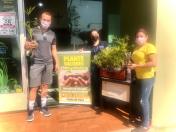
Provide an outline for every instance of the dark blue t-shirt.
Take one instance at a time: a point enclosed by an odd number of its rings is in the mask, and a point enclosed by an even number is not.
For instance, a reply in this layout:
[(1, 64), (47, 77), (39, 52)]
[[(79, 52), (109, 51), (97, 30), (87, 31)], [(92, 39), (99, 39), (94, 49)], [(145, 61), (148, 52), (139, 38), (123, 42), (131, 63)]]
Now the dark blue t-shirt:
[(99, 45), (95, 46), (92, 46), (91, 53), (92, 57), (97, 54), (103, 49), (107, 47), (107, 42), (105, 41), (100, 41)]

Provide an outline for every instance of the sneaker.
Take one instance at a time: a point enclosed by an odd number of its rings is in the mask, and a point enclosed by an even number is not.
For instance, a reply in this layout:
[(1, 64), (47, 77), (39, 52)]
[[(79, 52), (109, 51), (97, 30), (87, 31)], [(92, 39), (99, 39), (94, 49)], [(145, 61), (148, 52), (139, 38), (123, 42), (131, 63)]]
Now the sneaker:
[(135, 119), (136, 121), (141, 122), (142, 120), (140, 116), (137, 116)]
[(41, 109), (40, 113), (44, 115), (43, 116), (47, 117), (52, 115), (51, 114), (47, 109)]
[(132, 130), (130, 131), (132, 132), (148, 132), (150, 128), (147, 127), (143, 127), (141, 126), (136, 128)]
[(33, 111), (29, 111), (28, 113), (27, 120), (28, 122), (32, 122), (34, 119), (34, 115)]

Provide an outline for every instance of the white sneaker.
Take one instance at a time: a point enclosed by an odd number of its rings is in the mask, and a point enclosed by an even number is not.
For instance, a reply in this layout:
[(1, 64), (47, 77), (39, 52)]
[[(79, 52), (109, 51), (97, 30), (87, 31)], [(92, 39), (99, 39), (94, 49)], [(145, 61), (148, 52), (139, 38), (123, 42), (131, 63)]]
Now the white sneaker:
[(43, 116), (47, 117), (52, 115), (48, 110), (44, 109), (43, 108), (40, 112), (42, 115), (43, 113)]

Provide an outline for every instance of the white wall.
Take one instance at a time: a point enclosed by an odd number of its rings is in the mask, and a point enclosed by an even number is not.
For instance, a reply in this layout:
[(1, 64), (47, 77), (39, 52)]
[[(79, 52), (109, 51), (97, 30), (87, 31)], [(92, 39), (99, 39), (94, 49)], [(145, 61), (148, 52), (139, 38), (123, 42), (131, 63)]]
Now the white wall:
[(153, 97), (153, 109), (152, 124), (156, 129), (155, 131), (157, 132), (161, 130), (161, 132), (176, 132), (176, 79), (176, 69), (175, 71), (176, 63), (176, 49), (176, 12), (176, 1), (174, 0), (157, 0), (157, 26), (156, 39), (158, 54), (157, 56), (158, 64), (156, 80)]

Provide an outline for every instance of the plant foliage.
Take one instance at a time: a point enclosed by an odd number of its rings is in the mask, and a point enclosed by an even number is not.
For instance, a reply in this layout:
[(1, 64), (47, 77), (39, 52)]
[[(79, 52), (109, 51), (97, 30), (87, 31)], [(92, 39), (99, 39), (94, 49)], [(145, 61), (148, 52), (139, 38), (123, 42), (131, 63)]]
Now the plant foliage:
[(129, 57), (130, 53), (130, 49), (132, 49), (128, 47), (130, 47), (128, 43), (129, 38), (127, 37), (129, 36), (122, 37), (124, 38), (119, 38), (115, 36), (114, 35), (112, 43), (107, 47), (100, 52), (96, 55), (94, 57), (92, 61), (94, 63), (100, 67), (102, 68), (113, 69), (117, 69), (121, 68), (125, 65), (126, 65), (127, 62), (130, 56)]
[(7, 89), (8, 89), (7, 84), (8, 86), (8, 69), (6, 63), (4, 59), (0, 59), (0, 90)]
[(26, 19), (28, 20), (25, 21), (25, 25), (28, 36), (31, 41), (32, 39), (32, 37), (33, 27), (37, 26), (38, 22), (39, 21), (35, 18), (31, 19), (31, 15), (36, 8), (35, 5), (34, 7), (30, 7), (25, 10), (25, 13), (27, 18)]

